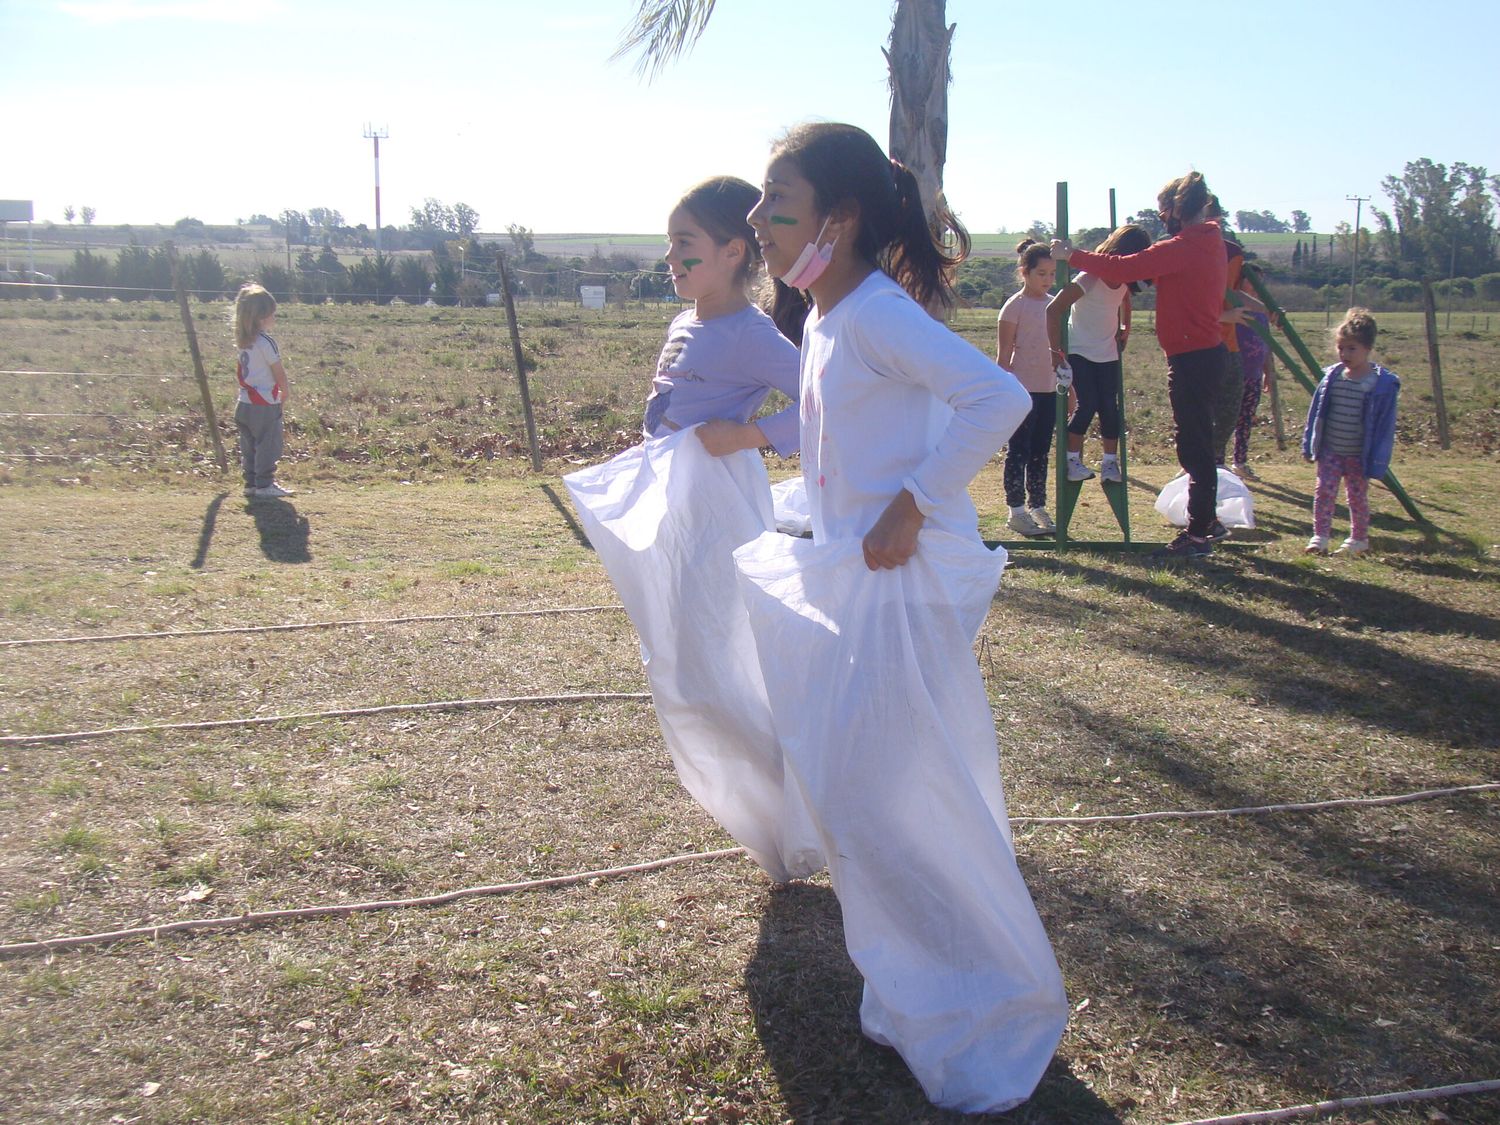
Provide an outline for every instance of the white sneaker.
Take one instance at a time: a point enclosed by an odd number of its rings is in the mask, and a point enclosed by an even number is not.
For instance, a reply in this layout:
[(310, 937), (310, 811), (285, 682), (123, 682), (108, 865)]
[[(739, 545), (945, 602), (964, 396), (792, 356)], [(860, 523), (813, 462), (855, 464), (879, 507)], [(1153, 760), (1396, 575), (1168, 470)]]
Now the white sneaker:
[(1119, 460), (1106, 460), (1101, 464), (1100, 475), (1102, 482), (1123, 483), (1123, 478)]
[(271, 485), (254, 489), (254, 494), (257, 498), (268, 499), (285, 497), (295, 495), (294, 491), (283, 487), (274, 481)]
[(1071, 482), (1080, 482), (1094, 478), (1096, 473), (1080, 460), (1069, 457), (1067, 461), (1067, 479)]
[(1305, 554), (1327, 555), (1329, 548), (1329, 541), (1326, 536), (1314, 535), (1310, 539), (1304, 550)]
[(1008, 527), (1024, 537), (1034, 537), (1044, 533), (1043, 528), (1039, 526), (1031, 513), (1023, 510), (1011, 514), (1007, 522)]
[(1055, 532), (1056, 526), (1045, 508), (1035, 508), (1027, 510), (1029, 515), (1042, 533), (1047, 534)]
[(1333, 553), (1340, 555), (1355, 556), (1369, 552), (1370, 546), (1368, 539), (1360, 540), (1351, 537), (1345, 540), (1342, 545)]

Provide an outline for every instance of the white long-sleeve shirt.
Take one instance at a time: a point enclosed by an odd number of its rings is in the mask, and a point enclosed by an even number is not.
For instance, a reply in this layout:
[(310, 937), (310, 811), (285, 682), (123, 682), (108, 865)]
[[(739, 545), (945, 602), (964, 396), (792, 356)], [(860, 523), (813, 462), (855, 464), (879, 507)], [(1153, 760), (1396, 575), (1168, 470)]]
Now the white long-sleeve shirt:
[(927, 520), (926, 525), (973, 537), (977, 534), (977, 514), (966, 489), (971, 480), (1007, 440), (1031, 409), (1031, 398), (1013, 375), (927, 314), (895, 281), (877, 269), (825, 316), (814, 308), (804, 328), (801, 373), (801, 449), (815, 541), (863, 537), (903, 486), (910, 491)]

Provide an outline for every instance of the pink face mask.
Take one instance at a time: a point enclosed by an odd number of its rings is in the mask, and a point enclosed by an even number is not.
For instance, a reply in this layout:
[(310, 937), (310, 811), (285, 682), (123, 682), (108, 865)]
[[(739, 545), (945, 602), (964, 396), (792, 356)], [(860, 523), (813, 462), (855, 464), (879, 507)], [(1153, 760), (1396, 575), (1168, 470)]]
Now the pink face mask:
[(806, 290), (823, 274), (830, 263), (837, 238), (821, 248), (816, 243), (825, 233), (831, 214), (825, 220), (814, 240), (806, 244), (803, 250), (794, 263), (779, 279), (787, 285), (800, 290)]

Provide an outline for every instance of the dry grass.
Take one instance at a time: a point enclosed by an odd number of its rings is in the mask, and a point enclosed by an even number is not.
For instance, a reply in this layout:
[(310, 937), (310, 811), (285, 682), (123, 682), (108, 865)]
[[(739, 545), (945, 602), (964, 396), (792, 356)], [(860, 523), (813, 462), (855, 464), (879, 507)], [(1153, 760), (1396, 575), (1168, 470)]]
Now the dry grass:
[[(772, 889), (748, 862), (730, 859), (546, 893), (11, 961), (0, 966), (1, 1119), (17, 1121), (332, 1121), (941, 1122), (896, 1057), (858, 1034), (858, 980), (843, 950), (838, 908), (824, 881)], [(1257, 531), (1190, 571), (1161, 571), (1127, 555), (1018, 553), (980, 640), (1015, 815), (1221, 807), (1495, 780), (1500, 613), (1494, 461), (1400, 452), (1403, 482), (1443, 530), (1422, 536), (1380, 492), (1371, 560), (1305, 559), (1310, 472), (1262, 442)], [(1152, 1122), (1500, 1075), (1500, 808), (1490, 796), (1380, 810), (1091, 829), (1035, 827), (1018, 832), (1018, 851), (1078, 1009), (1051, 1072), (1015, 1122)], [(11, 940), (284, 906), (407, 895), (615, 865), (730, 843), (677, 785), (647, 705), (606, 703), (329, 722), (0, 748), (0, 935)], [(290, 502), (248, 509), (154, 446), (137, 474), (104, 455), (85, 483), (76, 469), (17, 467), (0, 496), (0, 638), (612, 603), (608, 580), (566, 521), (555, 476), (527, 477), (513, 461), (451, 463), (427, 473), (334, 463), (302, 438), (287, 477), (306, 489)], [(643, 688), (634, 634), (623, 615), (610, 613), (8, 649), (0, 692), (0, 725), (11, 734), (465, 696)], [(1132, 504), (1141, 538), (1157, 533), (1150, 492), (1170, 473), (1144, 438)], [(1453, 1122), (1500, 1121), (1500, 1098), (1467, 1098), (1441, 1107)], [(1345, 1121), (1427, 1122), (1427, 1106), (1345, 1116)], [(1104, 537), (1105, 505), (1087, 490), (1079, 532)], [(974, 494), (994, 527), (999, 481), (987, 472)]]

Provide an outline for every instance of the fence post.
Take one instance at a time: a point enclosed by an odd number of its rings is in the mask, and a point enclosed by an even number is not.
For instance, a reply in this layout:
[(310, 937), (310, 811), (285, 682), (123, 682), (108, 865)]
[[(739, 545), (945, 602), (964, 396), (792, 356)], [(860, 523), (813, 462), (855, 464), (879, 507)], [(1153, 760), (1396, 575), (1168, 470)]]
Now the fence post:
[(1286, 450), (1286, 437), (1284, 421), (1281, 409), (1279, 387), (1274, 356), (1268, 351), (1264, 368), (1264, 376), (1268, 384), (1275, 439), (1279, 451)]
[(533, 470), (540, 473), (542, 469), (521, 341), (504, 251), (498, 251), (497, 256), (503, 301), (506, 312), (522, 402), (525, 423)]
[(1435, 301), (1431, 282), (1425, 277), (1422, 282), (1425, 327), (1434, 403), (1437, 419), (1440, 445), (1443, 450), (1450, 450), (1450, 435), (1443, 390), (1436, 323)]
[(216, 459), (221, 473), (228, 473), (227, 459), (217, 424), (215, 411), (184, 283), (179, 259), (174, 243), (169, 241), (165, 244), (174, 286), (194, 368), (195, 376), (199, 387), (207, 426), (211, 437)]

